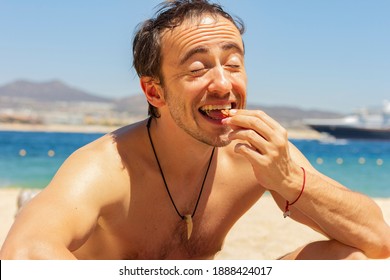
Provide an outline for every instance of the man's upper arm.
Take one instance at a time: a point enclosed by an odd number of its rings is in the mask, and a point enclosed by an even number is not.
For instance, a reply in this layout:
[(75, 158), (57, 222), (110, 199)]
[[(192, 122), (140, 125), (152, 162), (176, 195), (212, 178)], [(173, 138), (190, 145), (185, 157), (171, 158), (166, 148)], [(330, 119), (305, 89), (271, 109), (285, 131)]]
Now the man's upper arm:
[(109, 202), (110, 196), (105, 190), (106, 184), (103, 169), (103, 163), (90, 151), (78, 151), (67, 159), (47, 188), (46, 188), (30, 202), (21, 211), (10, 231), (1, 253), (7, 258), (7, 253), (16, 254), (15, 258), (47, 258), (51, 259), (72, 258), (70, 252), (80, 247), (85, 241), (93, 229), (100, 214), (102, 207)]

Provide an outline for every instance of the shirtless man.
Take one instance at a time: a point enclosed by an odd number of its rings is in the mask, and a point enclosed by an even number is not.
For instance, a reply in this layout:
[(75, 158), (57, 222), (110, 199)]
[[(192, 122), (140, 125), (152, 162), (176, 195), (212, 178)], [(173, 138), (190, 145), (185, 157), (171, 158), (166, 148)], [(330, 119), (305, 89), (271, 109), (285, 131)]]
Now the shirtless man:
[(133, 43), (134, 65), (140, 77), (140, 83), (149, 105), (150, 119), (133, 124), (106, 135), (78, 150), (68, 158), (48, 186), (22, 210), (11, 229), (0, 255), (1, 259), (211, 259), (220, 250), (227, 234), (234, 224), (266, 191), (270, 191), (283, 212), (289, 212), (291, 218), (323, 233), (330, 240), (309, 244), (285, 256), (285, 258), (322, 259), (364, 258), (386, 258), (390, 256), (390, 229), (383, 219), (381, 211), (371, 199), (346, 188), (315, 170), (308, 161), (288, 140), (286, 130), (262, 111), (245, 110), (247, 79), (244, 64), (244, 47), (242, 39), (242, 25), (216, 5), (210, 4), (205, 0), (167, 1), (154, 18), (145, 22), (139, 29)]

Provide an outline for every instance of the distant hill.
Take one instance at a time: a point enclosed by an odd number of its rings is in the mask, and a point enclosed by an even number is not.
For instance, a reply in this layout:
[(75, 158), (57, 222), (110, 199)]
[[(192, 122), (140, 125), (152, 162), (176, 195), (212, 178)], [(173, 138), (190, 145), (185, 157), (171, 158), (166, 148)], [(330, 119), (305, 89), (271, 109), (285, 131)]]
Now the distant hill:
[[(262, 110), (268, 114), (273, 118), (285, 125), (291, 125), (294, 123), (301, 123), (303, 119), (322, 118), (334, 118), (341, 117), (341, 114), (322, 110), (307, 110), (289, 106), (265, 106), (258, 104), (248, 104), (247, 108), (253, 110)], [(116, 106), (115, 107), (116, 110), (122, 112), (128, 112), (135, 115), (146, 115), (148, 110), (148, 104), (143, 94), (139, 94), (128, 97), (120, 99), (115, 101)]]
[(114, 101), (115, 106), (115, 110), (119, 112), (128, 112), (133, 115), (140, 116), (144, 115), (147, 116), (148, 108), (148, 104), (144, 95), (142, 94), (136, 94), (138, 95), (133, 95), (129, 97), (118, 99)]
[(47, 102), (62, 101), (75, 102), (79, 101), (94, 102), (110, 102), (111, 100), (107, 98), (100, 97), (75, 88), (69, 86), (60, 81), (55, 80), (47, 82), (40, 83), (23, 80), (20, 80), (0, 87), (0, 97), (7, 97), (18, 98), (31, 99), (35, 101)]
[[(62, 82), (57, 80), (39, 83), (24, 80), (20, 80), (0, 87), (0, 97), (9, 97), (15, 100), (29, 99), (39, 103), (43, 102), (47, 103), (60, 101), (73, 102), (104, 102), (113, 104), (113, 111), (121, 113), (126, 113), (132, 116), (147, 116), (148, 104), (143, 94), (138, 94), (119, 99), (113, 99), (100, 97), (73, 87), (69, 86)], [(340, 114), (326, 111), (314, 110), (307, 110), (289, 106), (265, 106), (258, 104), (248, 104), (248, 109), (261, 109), (284, 125), (288, 126), (301, 124), (303, 119), (308, 118), (325, 118), (340, 117)]]
[(338, 113), (322, 110), (312, 110), (302, 109), (297, 107), (285, 106), (265, 106), (253, 104), (248, 104), (247, 108), (253, 110), (259, 109), (262, 110), (275, 119), (285, 125), (291, 125), (294, 123), (298, 123), (303, 122), (301, 121), (305, 119), (328, 118), (338, 118), (344, 115)]

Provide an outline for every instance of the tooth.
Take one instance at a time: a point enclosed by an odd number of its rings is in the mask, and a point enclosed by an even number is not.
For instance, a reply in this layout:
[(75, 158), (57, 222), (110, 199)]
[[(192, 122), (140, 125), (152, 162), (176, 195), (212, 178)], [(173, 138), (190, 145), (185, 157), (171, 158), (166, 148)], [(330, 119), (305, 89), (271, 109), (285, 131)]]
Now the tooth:
[(206, 105), (201, 108), (203, 111), (207, 112), (213, 110), (230, 110), (231, 108), (231, 104), (226, 104), (228, 105)]

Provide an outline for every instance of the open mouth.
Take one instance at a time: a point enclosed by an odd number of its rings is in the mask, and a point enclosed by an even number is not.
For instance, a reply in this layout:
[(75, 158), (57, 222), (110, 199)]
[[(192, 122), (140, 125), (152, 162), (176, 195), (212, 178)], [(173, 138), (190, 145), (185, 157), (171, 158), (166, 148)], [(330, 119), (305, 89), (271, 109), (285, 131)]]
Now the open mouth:
[(205, 116), (213, 120), (221, 120), (228, 117), (229, 116), (229, 112), (230, 110), (235, 108), (235, 104), (233, 103), (229, 103), (231, 104), (219, 105), (206, 105), (199, 108), (199, 112)]

